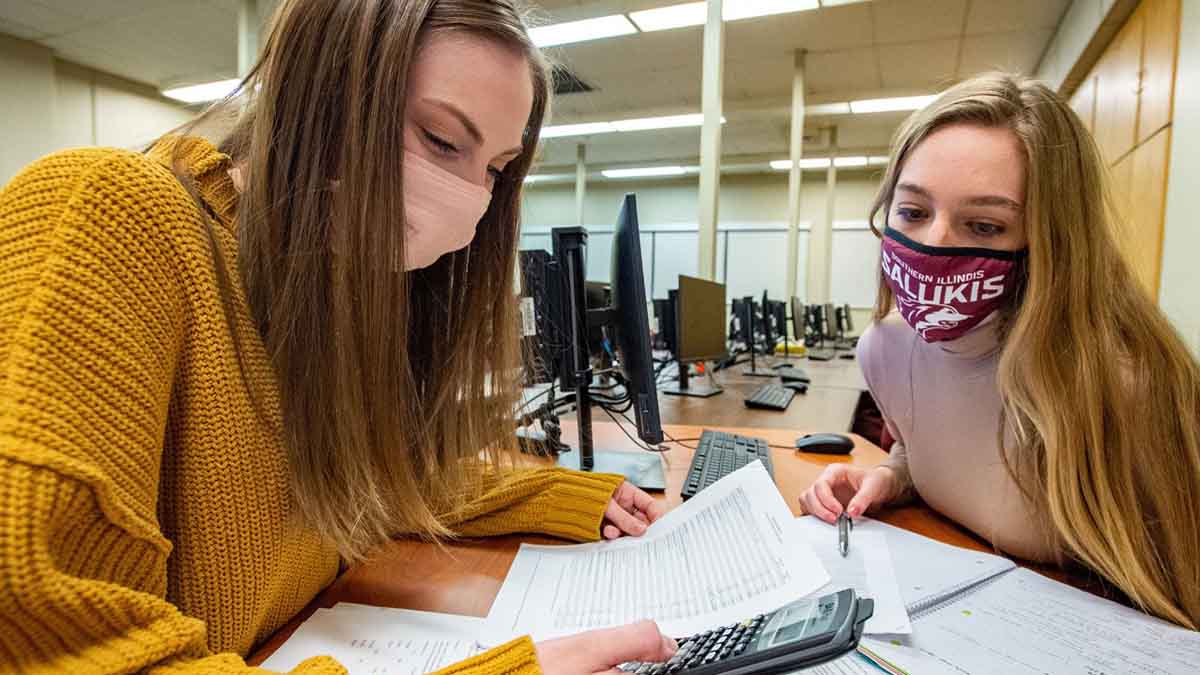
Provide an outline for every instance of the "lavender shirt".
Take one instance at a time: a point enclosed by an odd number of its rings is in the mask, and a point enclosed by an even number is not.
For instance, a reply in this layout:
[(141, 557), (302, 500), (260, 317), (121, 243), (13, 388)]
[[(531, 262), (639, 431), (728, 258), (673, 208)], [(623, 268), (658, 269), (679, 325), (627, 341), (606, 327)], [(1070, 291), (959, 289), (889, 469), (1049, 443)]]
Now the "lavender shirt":
[[(928, 343), (921, 339), (898, 313), (894, 312), (867, 329), (858, 342), (858, 361), (871, 392), (895, 441), (887, 463), (901, 480), (903, 492), (893, 497), (902, 498), (914, 490), (928, 505), (971, 530), (1001, 550), (1023, 558), (1040, 561), (1053, 561), (1058, 550), (1049, 529), (1038, 519), (1006, 469), (1000, 453), (999, 428), (1001, 401), (996, 379), (999, 349), (994, 320), (989, 319), (954, 341)], [(1013, 447), (1012, 435), (1006, 431), (1005, 445)]]

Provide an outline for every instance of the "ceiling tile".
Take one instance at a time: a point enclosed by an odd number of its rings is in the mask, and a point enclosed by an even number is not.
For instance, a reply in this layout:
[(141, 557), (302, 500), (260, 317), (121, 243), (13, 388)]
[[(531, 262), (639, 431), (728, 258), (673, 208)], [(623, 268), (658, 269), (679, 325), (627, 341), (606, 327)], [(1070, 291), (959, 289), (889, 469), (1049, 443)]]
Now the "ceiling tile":
[(0, 7), (0, 19), (16, 23), (46, 35), (56, 35), (66, 33), (86, 25), (89, 22), (59, 8), (48, 6), (32, 0), (6, 0)]
[(876, 49), (871, 47), (856, 49), (809, 53), (806, 58), (806, 85), (808, 93), (817, 94), (855, 90), (880, 89), (883, 85)]
[(0, 33), (27, 40), (37, 40), (47, 35), (44, 31), (13, 21), (0, 18)]
[(758, 57), (790, 59), (792, 51), (803, 48), (812, 51), (821, 51), (869, 46), (872, 42), (872, 24), (871, 11), (868, 4), (856, 4), (818, 10), (794, 13), (726, 23), (726, 55), (739, 58)]
[[(874, 20), (874, 36), (877, 44), (903, 43), (959, 36), (962, 32), (966, 10), (967, 0), (875, 0), (867, 5), (872, 9)], [(998, 0), (976, 0), (995, 3)]]
[(883, 87), (889, 89), (899, 89), (916, 88), (932, 90), (943, 87), (950, 83), (955, 76), (960, 40), (956, 38), (903, 44), (885, 45), (878, 46)]
[(967, 16), (966, 34), (970, 35), (1011, 32), (1022, 30), (1053, 29), (1057, 26), (1071, 0), (1006, 0), (1001, 2), (994, 1), (972, 2)]
[(963, 78), (982, 72), (1000, 70), (1032, 75), (1045, 48), (1053, 34), (1053, 28), (977, 36), (971, 36), (963, 39), (961, 62), (959, 66), (958, 77)]

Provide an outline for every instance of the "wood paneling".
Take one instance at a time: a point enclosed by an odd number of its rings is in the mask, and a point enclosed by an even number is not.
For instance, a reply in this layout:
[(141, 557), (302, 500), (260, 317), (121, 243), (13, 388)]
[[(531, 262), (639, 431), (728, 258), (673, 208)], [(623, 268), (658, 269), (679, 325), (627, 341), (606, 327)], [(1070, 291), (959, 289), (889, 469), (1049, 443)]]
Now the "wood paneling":
[(1179, 0), (1144, 0), (1136, 12), (1142, 16), (1144, 31), (1140, 101), (1138, 120), (1137, 144), (1143, 143), (1170, 122), (1172, 113), (1173, 89), (1180, 20)]
[(1089, 131), (1095, 131), (1096, 77), (1088, 76), (1072, 96), (1069, 103)]
[(1093, 72), (1096, 78), (1096, 102), (1094, 134), (1106, 162), (1113, 164), (1131, 150), (1135, 145), (1138, 104), (1138, 95), (1143, 33), (1143, 22), (1139, 13), (1135, 13), (1121, 29), (1095, 67)]

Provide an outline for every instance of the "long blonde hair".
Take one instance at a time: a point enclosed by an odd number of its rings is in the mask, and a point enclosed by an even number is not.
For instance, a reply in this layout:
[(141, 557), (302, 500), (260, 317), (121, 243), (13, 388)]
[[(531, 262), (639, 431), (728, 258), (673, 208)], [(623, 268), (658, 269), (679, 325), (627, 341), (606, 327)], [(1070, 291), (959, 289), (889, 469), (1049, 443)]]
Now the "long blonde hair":
[[(1191, 629), (1200, 625), (1200, 374), (1200, 367), (1132, 273), (1116, 245), (1120, 217), (1109, 192), (1106, 172), (1093, 138), (1069, 106), (1044, 85), (1022, 77), (996, 73), (977, 77), (949, 89), (928, 107), (913, 114), (896, 134), (890, 164), (870, 214), (873, 229), (879, 213), (888, 214), (904, 161), (920, 142), (942, 126), (965, 123), (1012, 130), (1026, 152), (1026, 221), (1030, 249), (1022, 284), (1011, 305), (1001, 312), (1003, 345), (997, 370), (1002, 401), (1001, 448), (1006, 427), (1012, 430), (1017, 444), (1003, 453), (1010, 473), (1062, 542), (1064, 553), (1098, 572), (1143, 609)], [(893, 296), (881, 273), (875, 317), (881, 320), (892, 308)]]
[[(259, 61), (235, 93), (183, 129), (184, 134), (221, 117), (236, 119), (219, 148), (248, 169), (237, 209), (238, 274), (282, 391), (282, 436), (288, 453), (293, 498), (301, 517), (353, 561), (398, 532), (435, 538), (452, 534), (438, 516), (480, 485), (481, 463), (502, 464), (511, 449), (520, 360), (514, 282), (521, 188), (534, 156), (549, 101), (547, 67), (529, 37), (517, 7), (509, 0), (287, 0), (277, 9)], [(524, 54), (535, 93), (520, 156), (507, 164), (471, 245), (418, 272), (404, 273), (403, 134), (409, 68), (423, 39), (438, 31), (463, 31)], [(232, 316), (231, 274), (213, 246), (227, 316)], [(176, 176), (196, 195), (185, 170), (176, 166)]]

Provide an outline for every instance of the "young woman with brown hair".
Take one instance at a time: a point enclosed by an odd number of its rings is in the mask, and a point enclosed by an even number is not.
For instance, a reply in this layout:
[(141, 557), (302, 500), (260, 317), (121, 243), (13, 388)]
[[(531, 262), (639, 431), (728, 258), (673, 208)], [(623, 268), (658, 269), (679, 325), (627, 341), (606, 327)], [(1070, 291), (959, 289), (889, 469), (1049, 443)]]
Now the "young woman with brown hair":
[(1101, 574), (1144, 610), (1191, 629), (1200, 624), (1200, 366), (1134, 278), (1117, 247), (1117, 216), (1105, 185), (1105, 171), (1094, 142), (1073, 111), (1040, 82), (1005, 75), (987, 75), (961, 83), (912, 116), (900, 130), (871, 218), (883, 213), (881, 272), (875, 322), (859, 341), (860, 364), (895, 442), (887, 463), (872, 470), (833, 464), (801, 498), (807, 512), (832, 522), (845, 509), (851, 517), (914, 494), (1008, 553), (1039, 561), (1077, 561)]
[[(513, 290), (520, 190), (535, 152), (549, 97), (545, 67), (509, 0), (289, 0), (279, 7), (260, 60), (234, 96), (143, 154), (99, 148), (59, 152), (26, 168), (0, 196), (0, 670), (72, 672), (239, 672), (243, 656), (305, 606), (347, 564), (395, 536), (448, 537), (535, 531), (580, 540), (641, 533), (662, 507), (617, 476), (511, 467), (518, 361)], [(594, 673), (628, 660), (665, 660), (674, 646), (649, 623), (536, 645), (522, 638), (453, 668), (457, 673)], [(234, 122), (215, 147), (195, 134), (232, 116)], [(329, 658), (302, 663), (297, 672), (341, 672)]]

